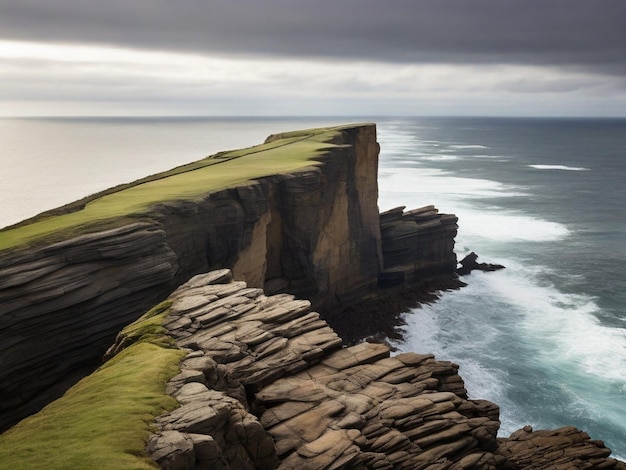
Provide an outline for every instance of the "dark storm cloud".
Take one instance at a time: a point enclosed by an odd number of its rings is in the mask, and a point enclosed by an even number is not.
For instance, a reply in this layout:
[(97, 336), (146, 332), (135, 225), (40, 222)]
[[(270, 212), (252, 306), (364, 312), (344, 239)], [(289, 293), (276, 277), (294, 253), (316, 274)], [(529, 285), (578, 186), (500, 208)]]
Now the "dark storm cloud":
[(41, 40), (60, 42), (95, 43), (156, 49), (233, 54), (250, 54), (310, 57), (349, 58), (395, 62), (509, 63), (545, 65), (569, 65), (599, 72), (622, 73), (626, 58), (626, 0), (278, 0), (53, 0), (0, 0), (0, 37), (4, 39)]

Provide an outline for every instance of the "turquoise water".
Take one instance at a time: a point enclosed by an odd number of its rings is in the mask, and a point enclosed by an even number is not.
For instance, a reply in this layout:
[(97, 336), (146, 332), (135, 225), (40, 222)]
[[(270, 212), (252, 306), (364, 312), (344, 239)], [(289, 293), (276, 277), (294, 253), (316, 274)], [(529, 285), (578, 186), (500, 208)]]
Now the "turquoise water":
[(435, 203), (441, 211), (458, 214), (460, 227), (456, 245), (459, 259), (471, 250), (479, 254), (479, 261), (502, 263), (507, 269), (492, 273), (475, 273), (465, 278), (467, 288), (444, 294), (437, 303), (416, 309), (407, 316), (406, 342), (398, 346), (402, 349), (429, 352), (459, 363), (471, 397), (489, 399), (501, 405), (502, 436), (528, 424), (538, 428), (553, 428), (572, 424), (605, 441), (619, 458), (626, 456), (626, 204), (626, 120), (597, 120), (433, 118), (388, 120), (380, 121), (379, 132), (382, 151), (380, 174), (381, 210), (404, 204), (410, 207)]
[(401, 349), (435, 353), (439, 358), (458, 362), (471, 397), (489, 399), (501, 405), (502, 436), (530, 423), (536, 428), (552, 428), (573, 424), (607, 443), (617, 457), (626, 458), (626, 207), (626, 120), (483, 119), (465, 118), (330, 118), (182, 118), (0, 119), (0, 226), (4, 226), (103, 189), (198, 159), (221, 150), (259, 144), (269, 133), (350, 122), (377, 121), (381, 151), (379, 178), (381, 210), (403, 205), (413, 208), (429, 204), (459, 216), (458, 256), (476, 250), (480, 261), (503, 263), (508, 269), (493, 273), (474, 273), (466, 278), (467, 288), (444, 294), (439, 301), (407, 314), (407, 335)]

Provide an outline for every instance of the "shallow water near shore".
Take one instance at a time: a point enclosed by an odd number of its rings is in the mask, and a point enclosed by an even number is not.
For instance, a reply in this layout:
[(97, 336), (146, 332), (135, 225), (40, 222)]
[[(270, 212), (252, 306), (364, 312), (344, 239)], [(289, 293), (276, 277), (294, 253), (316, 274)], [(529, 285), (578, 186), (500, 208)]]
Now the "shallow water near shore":
[(443, 294), (437, 302), (423, 306), (406, 315), (405, 341), (396, 345), (401, 349), (435, 354), (439, 359), (457, 362), (471, 397), (488, 399), (501, 405), (502, 436), (530, 423), (536, 429), (574, 425), (605, 441), (619, 459), (626, 458), (626, 273), (626, 207), (626, 120), (491, 119), (479, 118), (136, 118), (0, 119), (0, 159), (5, 170), (0, 175), (0, 226), (5, 226), (95, 192), (119, 184), (198, 159), (218, 151), (258, 144), (270, 133), (360, 121), (377, 122), (381, 151), (379, 177), (381, 211), (403, 204), (410, 209), (434, 203), (442, 212), (458, 214), (460, 227), (456, 248), (459, 258), (474, 250), (481, 261), (504, 264), (506, 270), (490, 273), (474, 273), (464, 279), (469, 286)]

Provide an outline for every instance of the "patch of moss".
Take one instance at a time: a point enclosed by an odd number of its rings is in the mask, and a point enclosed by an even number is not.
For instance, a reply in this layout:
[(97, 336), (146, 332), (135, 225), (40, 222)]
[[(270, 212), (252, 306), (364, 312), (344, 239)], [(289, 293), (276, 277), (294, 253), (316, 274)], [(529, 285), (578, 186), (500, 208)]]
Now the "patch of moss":
[(196, 199), (208, 193), (242, 184), (253, 179), (274, 174), (298, 170), (310, 165), (316, 165), (315, 159), (335, 145), (329, 143), (342, 128), (303, 130), (282, 135), (277, 139), (254, 147), (222, 153), (158, 174), (147, 177), (128, 184), (115, 187), (55, 210), (49, 211), (33, 218), (0, 231), (0, 251), (31, 244), (45, 244), (80, 234), (122, 225), (131, 221), (150, 218), (150, 208), (161, 202), (185, 199)]
[(165, 302), (155, 307), (136, 322), (125, 328), (121, 335), (132, 339), (123, 350), (93, 373), (76, 384), (61, 398), (51, 403), (38, 413), (22, 421), (0, 436), (0, 469), (52, 469), (87, 468), (108, 470), (157, 468), (144, 451), (154, 417), (179, 406), (176, 400), (165, 394), (165, 383), (179, 372), (179, 364), (184, 354), (167, 334), (161, 323), (169, 311), (170, 302)]

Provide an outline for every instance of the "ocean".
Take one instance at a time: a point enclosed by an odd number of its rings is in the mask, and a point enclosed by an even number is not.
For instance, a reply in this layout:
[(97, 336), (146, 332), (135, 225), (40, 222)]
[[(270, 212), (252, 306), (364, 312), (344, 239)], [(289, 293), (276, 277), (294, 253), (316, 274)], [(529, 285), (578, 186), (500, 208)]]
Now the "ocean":
[(501, 406), (502, 437), (530, 423), (536, 430), (574, 424), (613, 449), (614, 457), (626, 459), (626, 188), (626, 119), (434, 118), (114, 118), (0, 119), (0, 226), (5, 226), (97, 191), (192, 161), (222, 150), (259, 144), (270, 133), (353, 122), (376, 122), (381, 149), (379, 175), (380, 210), (406, 205), (410, 209), (434, 203), (441, 212), (458, 214), (460, 227), (455, 248), (459, 259), (474, 250), (481, 261), (503, 264), (507, 269), (489, 273), (475, 272), (463, 278), (468, 287), (443, 293), (438, 301), (406, 313), (405, 340), (395, 345), (399, 349), (435, 354), (439, 359), (457, 362), (471, 398), (491, 399)]
[(479, 255), (478, 261), (502, 264), (506, 269), (490, 273), (476, 272), (463, 278), (468, 287), (443, 294), (438, 302), (418, 308), (406, 315), (406, 341), (397, 345), (400, 349), (434, 353), (437, 357), (457, 362), (471, 397), (488, 399), (501, 405), (502, 436), (528, 424), (539, 430), (574, 425), (606, 443), (621, 460), (626, 456), (626, 230), (626, 120), (555, 119), (417, 118), (381, 121), (379, 127), (381, 158), (379, 177), (381, 210), (405, 204), (410, 208), (433, 203), (442, 211), (458, 215), (460, 228), (455, 244), (459, 260), (473, 250)]

